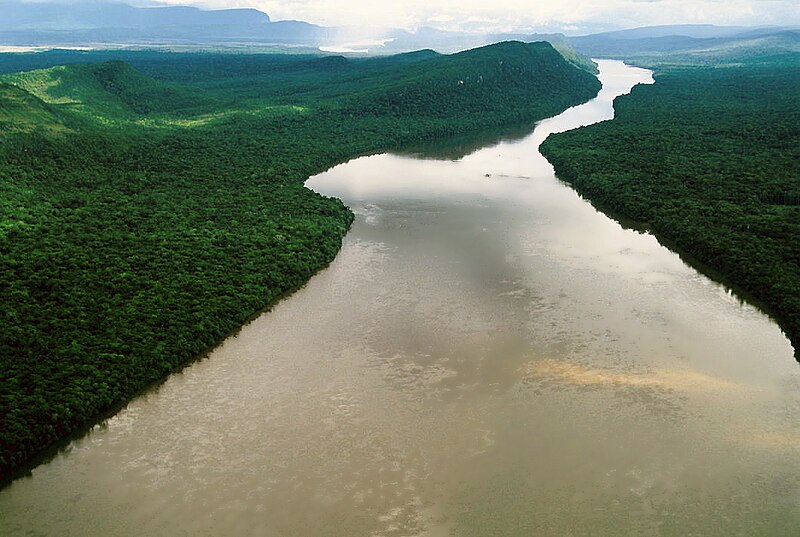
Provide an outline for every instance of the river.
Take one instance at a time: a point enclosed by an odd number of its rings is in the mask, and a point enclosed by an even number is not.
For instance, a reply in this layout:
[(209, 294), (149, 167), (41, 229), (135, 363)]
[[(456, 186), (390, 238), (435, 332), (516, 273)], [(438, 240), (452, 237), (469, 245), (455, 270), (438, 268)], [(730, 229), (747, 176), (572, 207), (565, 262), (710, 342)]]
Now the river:
[(0, 535), (101, 536), (180, 535), (282, 536), (741, 535), (797, 536), (800, 532), (800, 372), (787, 339), (767, 317), (693, 269), (649, 235), (625, 228), (603, 215), (558, 180), (536, 147), (548, 134), (613, 117), (612, 100), (638, 83), (653, 82), (649, 72), (602, 60), (603, 89), (597, 99), (539, 124), (532, 133), (459, 155), (459, 147), (359, 158), (308, 180), (311, 189), (344, 199), (358, 216), (336, 260), (301, 289), (233, 335), (208, 356), (134, 401), (25, 477), (0, 491)]

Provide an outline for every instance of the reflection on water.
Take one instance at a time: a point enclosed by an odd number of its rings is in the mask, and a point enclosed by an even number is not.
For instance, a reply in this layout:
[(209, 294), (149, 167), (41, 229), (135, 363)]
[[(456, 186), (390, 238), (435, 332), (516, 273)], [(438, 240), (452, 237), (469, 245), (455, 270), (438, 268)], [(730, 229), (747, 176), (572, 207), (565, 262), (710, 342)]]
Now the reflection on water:
[(466, 133), (410, 145), (397, 151), (393, 151), (394, 154), (419, 159), (450, 160), (458, 160), (484, 147), (496, 145), (502, 142), (516, 142), (528, 137), (531, 133), (531, 127), (529, 123), (521, 126), (498, 127), (482, 131)]
[(540, 124), (528, 137), (507, 140), (460, 158), (435, 148), (441, 161), (382, 155), (354, 160), (308, 181), (314, 190), (344, 198), (358, 216), (337, 260), (302, 289), (226, 341), (209, 358), (185, 370), (70, 446), (68, 452), (0, 492), (0, 535), (267, 535), (271, 536), (512, 535), (797, 535), (800, 528), (800, 375), (789, 344), (772, 322), (681, 262), (650, 236), (621, 228), (560, 183), (536, 148), (548, 133), (612, 117), (611, 99), (651, 75), (615, 62), (601, 62), (604, 90), (596, 100)]

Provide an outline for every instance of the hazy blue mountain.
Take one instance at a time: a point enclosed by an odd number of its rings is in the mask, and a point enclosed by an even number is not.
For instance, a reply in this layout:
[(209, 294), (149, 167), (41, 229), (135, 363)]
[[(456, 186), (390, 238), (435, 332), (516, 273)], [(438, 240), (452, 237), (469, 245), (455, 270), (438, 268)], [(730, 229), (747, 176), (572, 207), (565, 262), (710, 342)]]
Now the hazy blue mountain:
[(3, 15), (0, 19), (0, 30), (83, 30), (99, 28), (149, 28), (175, 26), (227, 26), (264, 27), (270, 23), (269, 15), (254, 9), (231, 9), (212, 11), (205, 11), (192, 7), (172, 6), (139, 8), (121, 3), (94, 1), (81, 2), (72, 4), (56, 3), (26, 3), (15, 0), (0, 0), (0, 9)]
[(255, 9), (202, 10), (194, 7), (169, 6), (135, 7), (125, 4), (100, 0), (65, 4), (56, 2), (27, 3), (16, 0), (0, 0), (0, 43), (17, 45), (76, 44), (101, 42), (122, 44), (141, 41), (171, 43), (177, 42), (210, 43), (235, 40), (317, 45), (332, 36), (331, 30), (300, 21), (271, 21), (268, 15)]
[(755, 63), (782, 65), (786, 61), (797, 64), (800, 53), (800, 30), (789, 30), (765, 35), (747, 36), (723, 40), (717, 43), (704, 45), (687, 50), (676, 51), (668, 54), (661, 53), (643, 54), (636, 57), (637, 60), (641, 59), (650, 64), (662, 63), (695, 65), (696, 64), (714, 64), (727, 63), (738, 64), (744, 61)]
[(658, 38), (680, 36), (699, 39), (727, 37), (753, 29), (748, 27), (734, 26), (717, 26), (709, 24), (685, 24), (683, 25), (664, 25), (643, 27), (607, 32), (591, 34), (595, 38), (628, 39), (637, 39)]
[(687, 53), (705, 53), (710, 54), (716, 51), (735, 49), (750, 50), (765, 50), (777, 47), (779, 51), (797, 51), (795, 36), (800, 28), (790, 28), (766, 27), (761, 28), (721, 27), (707, 25), (677, 25), (640, 28), (575, 37), (566, 38), (579, 52), (592, 57), (615, 57), (620, 58), (645, 55)]
[[(76, 3), (58, 0), (30, 3), (19, 0), (0, 0), (0, 45), (41, 46), (73, 46), (107, 44), (192, 45), (271, 45), (350, 48), (342, 36), (363, 34), (364, 28), (326, 28), (300, 21), (272, 21), (267, 14), (255, 9), (204, 10), (192, 7), (165, 6), (137, 7), (110, 0), (80, 0)], [(699, 51), (714, 51), (760, 54), (769, 49), (796, 51), (794, 28), (754, 28), (705, 25), (673, 25), (647, 27), (570, 37), (557, 33), (509, 33), (485, 34), (453, 32), (424, 27), (414, 32), (395, 30), (388, 32), (384, 45), (357, 45), (355, 49), (369, 48), (370, 54), (388, 54), (427, 49), (450, 53), (508, 40), (550, 42), (572, 63), (588, 69), (593, 67), (580, 54), (591, 57), (628, 57), (668, 53), (672, 54)]]

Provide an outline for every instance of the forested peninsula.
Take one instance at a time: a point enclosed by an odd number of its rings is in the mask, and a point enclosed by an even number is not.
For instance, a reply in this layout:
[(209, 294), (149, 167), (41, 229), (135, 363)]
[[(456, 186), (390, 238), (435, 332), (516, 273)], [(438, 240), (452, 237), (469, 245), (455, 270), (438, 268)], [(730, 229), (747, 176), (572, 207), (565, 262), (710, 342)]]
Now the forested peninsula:
[(287, 292), (300, 286), (333, 259), (354, 216), (340, 201), (318, 195), (302, 186), (306, 178), (348, 159), (450, 134), (508, 125), (530, 124), (594, 97), (601, 85), (592, 74), (571, 64), (547, 43), (508, 42), (447, 56), (428, 51), (371, 59), (315, 56), (133, 52), (56, 52), (37, 55), (0, 54), (0, 137), (0, 460), (0, 478), (8, 478), (48, 447), (87, 426), (146, 387), (193, 360)]
[(776, 319), (794, 346), (796, 358), (800, 359), (800, 163), (800, 54), (788, 53), (738, 59), (734, 62), (695, 61), (681, 57), (636, 62), (656, 69), (656, 85), (635, 87), (631, 94), (615, 100), (615, 120), (552, 136), (542, 145), (541, 152), (553, 163), (558, 175), (603, 210), (638, 223), (704, 270), (755, 302)]

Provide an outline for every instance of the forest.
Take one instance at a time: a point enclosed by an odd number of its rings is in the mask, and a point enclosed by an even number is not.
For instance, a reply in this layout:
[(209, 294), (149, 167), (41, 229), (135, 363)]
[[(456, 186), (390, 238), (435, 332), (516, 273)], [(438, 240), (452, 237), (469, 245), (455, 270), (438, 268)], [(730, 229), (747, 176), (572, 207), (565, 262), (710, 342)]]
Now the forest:
[(631, 94), (615, 100), (616, 119), (550, 137), (541, 150), (553, 164), (559, 177), (605, 211), (635, 221), (695, 264), (759, 305), (776, 319), (795, 348), (795, 356), (800, 359), (800, 160), (800, 54), (768, 55), (730, 62), (691, 64), (687, 57), (664, 57), (656, 64), (638, 60), (656, 69), (656, 85), (635, 87)]
[(300, 286), (333, 259), (354, 216), (340, 201), (316, 194), (302, 186), (306, 178), (353, 157), (411, 145), (424, 139), (500, 126), (529, 124), (592, 98), (601, 86), (592, 74), (569, 63), (547, 43), (507, 42), (448, 56), (426, 51), (385, 58), (353, 60), (342, 57), (157, 53), (148, 51), (88, 53), (58, 51), (43, 55), (0, 54), (0, 158), (0, 452), (0, 478), (7, 479), (35, 463), (45, 449), (84, 429), (153, 383), (197, 358), (283, 295)]

